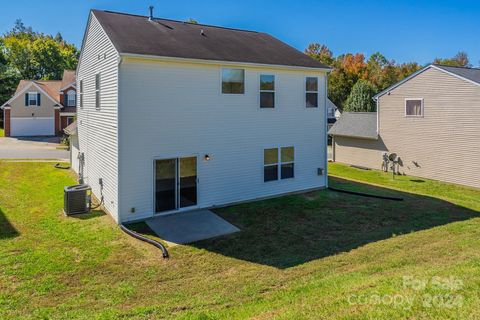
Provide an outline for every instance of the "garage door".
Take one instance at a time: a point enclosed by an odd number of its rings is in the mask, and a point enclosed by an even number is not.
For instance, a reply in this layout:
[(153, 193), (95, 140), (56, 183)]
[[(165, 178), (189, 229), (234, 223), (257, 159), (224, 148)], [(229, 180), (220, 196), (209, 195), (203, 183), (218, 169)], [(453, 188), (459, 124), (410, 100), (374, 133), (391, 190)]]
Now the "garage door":
[(55, 128), (54, 123), (54, 118), (11, 118), (11, 136), (53, 136)]

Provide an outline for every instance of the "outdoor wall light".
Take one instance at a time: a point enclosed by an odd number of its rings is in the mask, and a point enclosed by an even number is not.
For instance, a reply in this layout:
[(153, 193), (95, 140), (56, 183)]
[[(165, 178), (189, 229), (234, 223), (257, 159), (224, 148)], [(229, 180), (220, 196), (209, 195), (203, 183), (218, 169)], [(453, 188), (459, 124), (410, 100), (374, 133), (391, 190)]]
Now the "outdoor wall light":
[(205, 154), (204, 159), (205, 161), (209, 161), (210, 160), (210, 156), (207, 154)]

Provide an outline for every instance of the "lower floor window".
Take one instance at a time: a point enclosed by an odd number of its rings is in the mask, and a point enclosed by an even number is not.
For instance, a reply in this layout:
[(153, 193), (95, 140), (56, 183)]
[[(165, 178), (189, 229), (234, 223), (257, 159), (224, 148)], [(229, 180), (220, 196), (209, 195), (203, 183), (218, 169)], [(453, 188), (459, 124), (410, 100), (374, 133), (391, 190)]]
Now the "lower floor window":
[(264, 182), (273, 181), (281, 179), (286, 179), (294, 177), (294, 147), (289, 147), (274, 148), (264, 149)]

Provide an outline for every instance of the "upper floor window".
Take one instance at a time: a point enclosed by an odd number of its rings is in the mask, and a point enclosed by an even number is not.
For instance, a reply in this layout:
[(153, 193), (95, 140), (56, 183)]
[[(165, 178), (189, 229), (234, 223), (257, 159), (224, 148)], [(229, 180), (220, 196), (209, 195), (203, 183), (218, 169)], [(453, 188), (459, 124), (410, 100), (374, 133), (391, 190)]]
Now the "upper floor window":
[(25, 106), (40, 106), (40, 94), (36, 92), (28, 92), (25, 96)]
[(80, 80), (79, 86), (80, 88), (79, 87), (80, 91), (79, 93), (80, 103), (80, 108), (83, 108), (83, 92), (84, 94), (83, 87), (83, 80)]
[(405, 102), (405, 115), (407, 116), (418, 117), (422, 117), (423, 115), (423, 99), (406, 99)]
[(309, 108), (314, 107), (318, 107), (318, 78), (316, 77), (306, 77), (306, 97), (305, 95), (306, 107)]
[(275, 76), (273, 75), (260, 75), (260, 108), (274, 108), (275, 104)]
[(97, 110), (100, 109), (100, 85), (101, 77), (100, 73), (97, 73), (95, 76), (95, 107)]
[(76, 104), (76, 94), (74, 90), (71, 90), (67, 92), (67, 106), (75, 106)]
[(245, 86), (245, 69), (235, 69), (224, 68), (222, 71), (222, 94), (244, 94)]

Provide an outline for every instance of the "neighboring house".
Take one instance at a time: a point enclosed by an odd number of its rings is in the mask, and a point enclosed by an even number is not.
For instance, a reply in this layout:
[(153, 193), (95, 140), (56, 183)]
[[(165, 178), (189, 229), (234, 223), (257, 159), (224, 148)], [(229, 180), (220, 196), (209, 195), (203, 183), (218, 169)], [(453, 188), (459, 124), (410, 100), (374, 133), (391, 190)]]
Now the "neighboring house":
[(399, 158), (399, 173), (407, 174), (480, 188), (480, 104), (480, 69), (455, 67), (436, 65), (429, 65), (375, 96), (378, 114), (344, 114), (328, 133), (334, 136), (335, 146), (335, 161), (382, 170), (384, 154), (396, 153)]
[(336, 121), (337, 121), (341, 114), (339, 109), (338, 108), (331, 100), (327, 98), (327, 105), (328, 129), (330, 129)]
[(21, 80), (18, 85), (14, 95), (2, 107), (4, 114), (4, 122), (5, 136), (19, 137), (20, 136), (49, 136), (60, 135), (65, 127), (73, 122), (76, 111), (76, 89), (75, 71), (65, 69), (62, 80), (53, 80), (49, 81), (41, 80)]
[(326, 75), (329, 68), (265, 33), (233, 29), (104, 11), (93, 10), (90, 14), (80, 56), (77, 77), (79, 96), (77, 127), (81, 178), (91, 186), (94, 194), (118, 223), (148, 218), (155, 215), (217, 206), (327, 186), (326, 167)]

